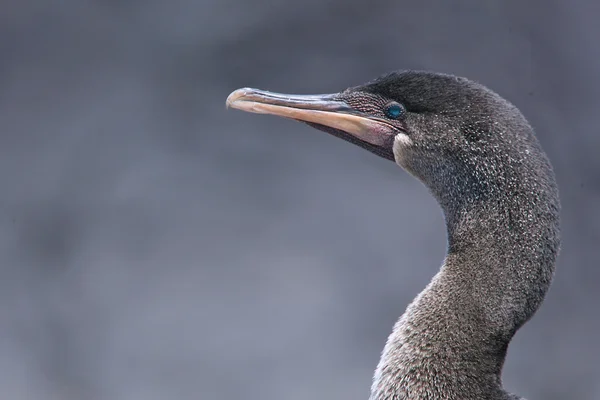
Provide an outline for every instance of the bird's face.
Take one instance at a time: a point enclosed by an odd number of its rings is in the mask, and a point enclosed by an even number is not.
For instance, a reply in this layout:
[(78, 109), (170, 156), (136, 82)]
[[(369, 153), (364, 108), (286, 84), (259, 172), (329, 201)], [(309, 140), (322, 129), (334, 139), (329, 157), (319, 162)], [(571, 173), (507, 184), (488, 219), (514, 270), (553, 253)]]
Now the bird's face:
[(390, 160), (394, 160), (394, 141), (399, 140), (408, 141), (406, 121), (406, 109), (402, 104), (378, 95), (350, 89), (340, 93), (319, 95), (298, 95), (274, 93), (250, 88), (242, 88), (231, 93), (227, 100), (227, 106), (250, 112), (276, 115), (304, 122), (313, 127), (324, 131), (360, 146), (380, 156)]
[(492, 107), (511, 107), (498, 96), (481, 86), (461, 78), (436, 73), (407, 71), (389, 74), (369, 83), (334, 94), (308, 96), (281, 94), (245, 88), (234, 91), (227, 99), (228, 106), (250, 112), (272, 114), (305, 122), (312, 126), (360, 146), (382, 157), (394, 161), (434, 190), (449, 190), (447, 179), (456, 179), (462, 175), (472, 175), (468, 168), (476, 164), (480, 156), (490, 148), (501, 148), (503, 142), (489, 133), (502, 121), (497, 112), (491, 112)]

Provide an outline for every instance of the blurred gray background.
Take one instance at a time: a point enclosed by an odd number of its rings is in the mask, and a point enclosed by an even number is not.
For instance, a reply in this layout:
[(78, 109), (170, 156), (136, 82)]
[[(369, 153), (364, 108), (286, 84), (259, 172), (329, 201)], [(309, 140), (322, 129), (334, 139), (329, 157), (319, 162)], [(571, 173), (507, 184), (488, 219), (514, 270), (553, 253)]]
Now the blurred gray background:
[(506, 387), (530, 399), (600, 399), (599, 286), (600, 193), (599, 122), (600, 95), (599, 8), (597, 1), (479, 1), (317, 0), (29, 1), (5, 0), (0, 6), (0, 249), (0, 398), (15, 400), (95, 399), (308, 400), (324, 399), (367, 400), (372, 374), (394, 322), (439, 268), (446, 248), (442, 215), (424, 187), (394, 164), (299, 123), (225, 109), (224, 100), (233, 89), (248, 86), (283, 92), (314, 93), (339, 91), (395, 69), (416, 68), (454, 73), (480, 81), (516, 104), (530, 120), (555, 167), (563, 200), (563, 247), (554, 284), (540, 312), (514, 338), (503, 373)]

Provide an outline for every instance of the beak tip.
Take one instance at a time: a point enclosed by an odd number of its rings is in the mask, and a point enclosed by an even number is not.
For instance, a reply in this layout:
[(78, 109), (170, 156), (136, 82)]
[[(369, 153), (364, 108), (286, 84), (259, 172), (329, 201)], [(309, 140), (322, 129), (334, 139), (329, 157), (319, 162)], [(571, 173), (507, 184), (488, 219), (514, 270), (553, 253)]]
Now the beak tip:
[(235, 106), (235, 102), (241, 99), (247, 95), (251, 89), (247, 88), (242, 88), (234, 91), (230, 93), (226, 100), (226, 109), (230, 108), (236, 108)]

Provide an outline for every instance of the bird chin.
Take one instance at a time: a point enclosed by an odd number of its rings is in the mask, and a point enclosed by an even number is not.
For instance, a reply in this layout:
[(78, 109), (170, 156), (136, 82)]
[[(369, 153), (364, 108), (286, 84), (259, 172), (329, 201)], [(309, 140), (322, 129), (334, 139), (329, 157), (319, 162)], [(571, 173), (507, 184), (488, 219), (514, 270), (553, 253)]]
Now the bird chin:
[(309, 122), (298, 120), (312, 127), (354, 144), (367, 150), (381, 157), (395, 162), (393, 151), (394, 139), (391, 135), (389, 142), (382, 146), (377, 146), (361, 140), (347, 132), (316, 123)]

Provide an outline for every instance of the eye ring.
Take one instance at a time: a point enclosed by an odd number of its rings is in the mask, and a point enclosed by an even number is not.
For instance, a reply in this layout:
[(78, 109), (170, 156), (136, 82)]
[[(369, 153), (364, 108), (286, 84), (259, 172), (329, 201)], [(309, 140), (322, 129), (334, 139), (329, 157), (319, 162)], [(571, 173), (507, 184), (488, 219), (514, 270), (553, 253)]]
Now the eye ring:
[(405, 110), (404, 106), (397, 102), (390, 102), (385, 106), (384, 113), (388, 118), (396, 120), (397, 119), (402, 118), (405, 114), (406, 110)]

